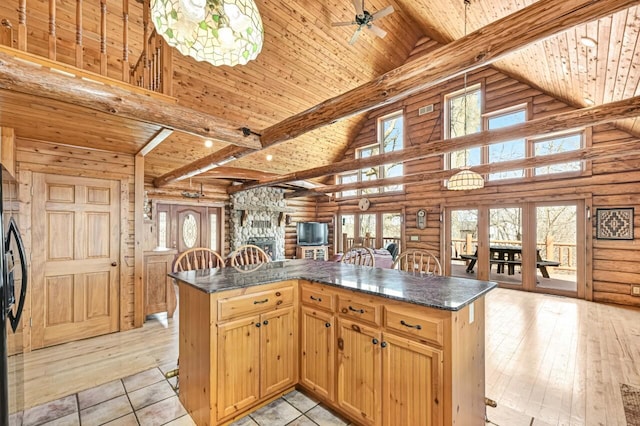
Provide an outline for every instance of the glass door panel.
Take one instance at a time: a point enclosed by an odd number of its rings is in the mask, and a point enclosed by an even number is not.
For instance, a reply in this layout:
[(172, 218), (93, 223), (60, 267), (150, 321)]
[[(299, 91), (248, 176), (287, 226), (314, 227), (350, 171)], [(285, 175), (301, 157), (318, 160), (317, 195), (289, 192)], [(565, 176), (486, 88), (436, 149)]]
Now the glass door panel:
[(402, 252), (401, 242), (402, 226), (402, 214), (398, 212), (396, 213), (382, 213), (382, 247), (388, 249), (392, 255), (394, 259), (397, 254)]
[(577, 238), (578, 232), (577, 207), (574, 203), (565, 205), (536, 206), (536, 244), (537, 248), (536, 261), (536, 287), (540, 288), (571, 292), (577, 292), (577, 267), (578, 261)]
[(478, 211), (474, 209), (470, 210), (452, 210), (450, 213), (450, 237), (451, 243), (450, 266), (450, 275), (455, 276), (471, 278), (475, 278), (477, 274), (477, 258), (478, 224)]
[(350, 248), (354, 244), (355, 232), (355, 215), (351, 214), (344, 214), (340, 216), (340, 234), (338, 240), (340, 245), (336, 252), (344, 252)]
[(504, 284), (518, 286), (522, 286), (522, 253), (523, 243), (522, 239), (523, 219), (522, 215), (523, 209), (519, 207), (509, 207), (505, 208), (489, 208), (489, 262), (490, 280), (499, 281)]
[(366, 247), (374, 248), (376, 244), (376, 214), (362, 214), (359, 216), (360, 228), (359, 236), (362, 244)]

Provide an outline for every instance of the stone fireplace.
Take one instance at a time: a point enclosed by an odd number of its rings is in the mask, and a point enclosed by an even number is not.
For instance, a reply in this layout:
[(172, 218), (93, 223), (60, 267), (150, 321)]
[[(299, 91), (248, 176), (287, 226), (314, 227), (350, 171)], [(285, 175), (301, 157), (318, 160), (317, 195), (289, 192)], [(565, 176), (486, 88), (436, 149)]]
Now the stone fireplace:
[(274, 261), (284, 259), (285, 230), (283, 216), (287, 212), (291, 211), (286, 206), (283, 189), (275, 188), (256, 188), (231, 195), (231, 208), (230, 217), (231, 221), (230, 238), (231, 249), (234, 250), (241, 245), (254, 244), (266, 251)]

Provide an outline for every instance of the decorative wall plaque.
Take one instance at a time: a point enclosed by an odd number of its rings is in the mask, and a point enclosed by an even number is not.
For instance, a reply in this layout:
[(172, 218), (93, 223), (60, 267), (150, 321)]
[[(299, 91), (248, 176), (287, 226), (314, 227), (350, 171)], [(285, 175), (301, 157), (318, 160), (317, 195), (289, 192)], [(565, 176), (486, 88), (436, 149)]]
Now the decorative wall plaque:
[(608, 240), (634, 240), (634, 208), (612, 208), (600, 209), (596, 209), (596, 238)]

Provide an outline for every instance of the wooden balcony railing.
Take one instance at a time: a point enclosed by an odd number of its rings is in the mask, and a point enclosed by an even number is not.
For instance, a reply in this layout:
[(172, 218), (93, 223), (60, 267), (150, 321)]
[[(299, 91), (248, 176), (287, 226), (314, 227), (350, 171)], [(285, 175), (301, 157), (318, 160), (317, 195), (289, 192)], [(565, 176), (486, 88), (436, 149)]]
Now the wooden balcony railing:
[[(346, 233), (343, 233), (342, 238), (342, 244), (339, 251), (343, 252), (351, 248), (355, 244), (360, 244), (366, 247), (371, 248), (377, 248), (376, 237), (373, 237), (368, 234), (364, 237), (358, 238), (356, 243), (356, 239), (352, 237), (348, 237)], [(396, 243), (400, 249), (401, 239), (398, 237), (388, 237), (386, 238), (382, 238), (382, 247), (387, 247), (388, 244), (392, 243)]]
[[(141, 87), (145, 89), (171, 96), (172, 72), (172, 50), (155, 32), (150, 24), (149, 2), (131, 2), (127, 0), (77, 0), (73, 1), (49, 0), (3, 0), (0, 9), (0, 45), (11, 47), (68, 66)], [(143, 23), (142, 29), (139, 25), (131, 25), (130, 21)], [(139, 58), (132, 63), (130, 57)]]

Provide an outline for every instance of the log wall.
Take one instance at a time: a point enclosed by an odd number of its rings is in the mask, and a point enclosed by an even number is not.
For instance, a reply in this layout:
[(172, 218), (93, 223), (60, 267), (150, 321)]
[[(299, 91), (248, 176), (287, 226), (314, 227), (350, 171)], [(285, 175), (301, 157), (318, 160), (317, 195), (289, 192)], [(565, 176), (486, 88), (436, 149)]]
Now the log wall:
[[(383, 196), (368, 196), (372, 203), (371, 211), (397, 211), (403, 206), (406, 210), (404, 225), (407, 237), (405, 248), (425, 248), (441, 254), (442, 237), (440, 217), (443, 205), (472, 206), (493, 204), (498, 205), (506, 200), (524, 202), (528, 200), (551, 201), (559, 197), (592, 198), (593, 213), (599, 208), (635, 207), (635, 240), (629, 241), (587, 240), (587, 250), (591, 252), (593, 263), (587, 262), (587, 277), (592, 276), (592, 298), (596, 301), (640, 306), (640, 297), (631, 296), (632, 285), (640, 285), (640, 270), (637, 266), (640, 259), (640, 186), (640, 157), (629, 156), (622, 159), (592, 160), (591, 170), (580, 177), (528, 180), (505, 184), (488, 184), (484, 189), (471, 191), (448, 191), (439, 183), (407, 185), (401, 194)], [(441, 114), (444, 95), (464, 87), (464, 78), (457, 78), (401, 101), (370, 112), (362, 129), (345, 152), (344, 159), (354, 158), (356, 148), (376, 143), (376, 127), (378, 117), (403, 109), (405, 116), (405, 146), (411, 146), (431, 140), (441, 139), (443, 135), (443, 118)], [(574, 109), (568, 105), (491, 68), (482, 68), (468, 75), (468, 85), (482, 82), (484, 93), (484, 113), (523, 103), (529, 104), (530, 120)], [(591, 141), (593, 147), (613, 141), (634, 141), (638, 139), (610, 125), (603, 125), (592, 128)], [(357, 199), (333, 200), (319, 199), (317, 217), (332, 218), (339, 212), (357, 212)], [(442, 170), (444, 158), (439, 156), (405, 163), (405, 174)], [(416, 227), (416, 211), (422, 208), (427, 209), (427, 227), (421, 230)], [(434, 112), (418, 116), (418, 109), (433, 103)], [(410, 57), (414, 57), (432, 47), (427, 44), (419, 45)], [(594, 237), (596, 222), (593, 217), (591, 224)], [(417, 236), (419, 241), (409, 241), (409, 236)], [(587, 298), (591, 292), (587, 288)]]

